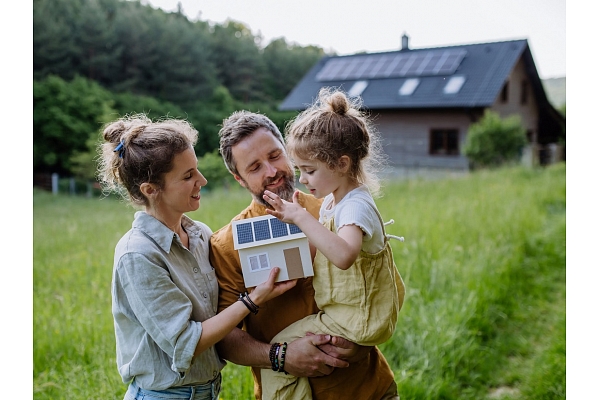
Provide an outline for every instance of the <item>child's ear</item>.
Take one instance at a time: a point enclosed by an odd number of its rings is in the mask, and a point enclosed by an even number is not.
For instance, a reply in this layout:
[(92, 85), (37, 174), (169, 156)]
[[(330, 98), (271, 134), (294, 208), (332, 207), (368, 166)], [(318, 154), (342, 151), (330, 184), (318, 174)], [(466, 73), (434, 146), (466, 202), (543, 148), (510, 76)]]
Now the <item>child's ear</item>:
[(338, 164), (340, 172), (345, 173), (343, 174), (347, 173), (350, 167), (351, 162), (350, 158), (346, 155), (342, 155), (344, 156), (340, 157)]

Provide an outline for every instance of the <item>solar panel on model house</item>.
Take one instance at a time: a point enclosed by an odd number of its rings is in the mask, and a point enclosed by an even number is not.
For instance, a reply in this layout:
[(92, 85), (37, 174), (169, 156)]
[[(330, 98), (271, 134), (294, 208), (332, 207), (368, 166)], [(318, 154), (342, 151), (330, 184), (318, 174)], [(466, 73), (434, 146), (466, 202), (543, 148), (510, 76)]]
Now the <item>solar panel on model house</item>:
[(273, 238), (277, 238), (291, 235), (301, 233), (301, 230), (296, 225), (285, 223), (275, 218), (267, 220), (265, 219), (252, 222), (240, 223), (236, 225), (237, 231), (238, 244), (244, 244), (267, 240)]

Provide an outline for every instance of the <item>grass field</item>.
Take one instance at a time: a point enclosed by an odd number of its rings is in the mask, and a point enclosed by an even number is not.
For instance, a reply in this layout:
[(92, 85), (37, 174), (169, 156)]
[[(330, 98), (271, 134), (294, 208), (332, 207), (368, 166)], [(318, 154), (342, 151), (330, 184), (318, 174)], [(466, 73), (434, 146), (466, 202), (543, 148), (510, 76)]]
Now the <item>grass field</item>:
[[(393, 218), (396, 223), (387, 227), (389, 233), (406, 237), (404, 243), (392, 241), (396, 264), (405, 281), (407, 294), (394, 337), (380, 347), (393, 369), (402, 399), (561, 399), (566, 397), (566, 175), (564, 164), (542, 169), (514, 168), (474, 173), (464, 177), (434, 181), (415, 180), (386, 183), (383, 197), (376, 200), (385, 220)], [(114, 334), (110, 305), (110, 285), (114, 246), (123, 233), (130, 228), (134, 210), (118, 199), (57, 196), (44, 192), (34, 191), (33, 272), (34, 296), (34, 399), (122, 399), (126, 388), (116, 371)], [(188, 214), (217, 230), (249, 202), (249, 195), (242, 190), (208, 192), (203, 196), (200, 211)], [(247, 368), (228, 364), (224, 370), (222, 399), (252, 399), (252, 379)]]

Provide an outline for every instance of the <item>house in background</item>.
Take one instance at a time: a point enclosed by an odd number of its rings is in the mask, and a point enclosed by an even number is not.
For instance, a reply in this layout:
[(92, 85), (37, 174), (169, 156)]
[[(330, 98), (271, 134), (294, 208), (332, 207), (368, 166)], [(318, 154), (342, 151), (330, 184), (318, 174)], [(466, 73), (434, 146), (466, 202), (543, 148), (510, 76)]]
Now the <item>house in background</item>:
[(321, 87), (337, 87), (353, 96), (360, 96), (365, 110), (371, 115), (382, 138), (384, 148), (392, 168), (416, 168), (454, 170), (469, 170), (468, 159), (460, 153), (470, 125), (480, 120), (486, 110), (494, 111), (503, 117), (518, 114), (527, 132), (529, 145), (524, 151), (523, 162), (530, 165), (547, 164), (564, 159), (566, 120), (549, 102), (536, 69), (527, 39), (411, 50), (405, 33), (399, 51), (324, 57), (311, 69), (288, 95), (280, 106), (281, 110), (303, 111), (315, 98)]

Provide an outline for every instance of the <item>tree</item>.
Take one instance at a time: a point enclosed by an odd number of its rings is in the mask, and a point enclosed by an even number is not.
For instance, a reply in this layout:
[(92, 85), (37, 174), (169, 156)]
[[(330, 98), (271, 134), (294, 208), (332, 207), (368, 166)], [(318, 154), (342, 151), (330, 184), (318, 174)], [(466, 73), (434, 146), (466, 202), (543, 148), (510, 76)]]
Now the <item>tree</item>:
[(264, 50), (263, 57), (267, 72), (265, 82), (265, 86), (263, 89), (268, 95), (271, 100), (283, 100), (287, 95), (317, 61), (322, 58), (325, 54), (322, 48), (315, 46), (309, 46), (303, 47), (295, 44), (290, 46), (284, 38), (279, 38), (270, 42)]
[(65, 0), (52, 1), (48, 0), (35, 0), (33, 10), (33, 67), (35, 79), (41, 79), (51, 74), (57, 75), (70, 80), (75, 74), (75, 61), (77, 57), (77, 51), (73, 26), (76, 19), (75, 15), (78, 1), (73, 0), (69, 1)]
[(96, 133), (101, 126), (106, 122), (110, 115), (115, 115), (112, 105), (111, 94), (96, 83), (81, 77), (76, 77), (69, 82), (52, 75), (41, 81), (34, 81), (33, 134), (33, 148), (34, 170), (47, 172), (70, 173), (72, 165), (72, 155), (76, 152), (84, 152), (88, 150), (86, 144), (91, 134)]
[(198, 140), (195, 147), (196, 154), (200, 156), (219, 148), (219, 139), (218, 132), (223, 121), (226, 118), (236, 109), (238, 105), (233, 98), (226, 87), (222, 86), (218, 86), (214, 90), (211, 97), (207, 100), (199, 101), (189, 109), (189, 120), (199, 132)]
[(199, 170), (207, 180), (207, 189), (211, 190), (220, 187), (229, 187), (237, 183), (231, 174), (227, 169), (221, 156), (217, 150), (212, 150), (214, 151), (206, 153), (199, 159), (198, 166)]
[(78, 50), (77, 65), (76, 73), (89, 79), (96, 81), (106, 87), (112, 84), (119, 66), (119, 61), (123, 48), (116, 33), (114, 24), (118, 6), (118, 0), (85, 0), (77, 11), (75, 20), (73, 21), (74, 29), (75, 45)]
[(185, 119), (188, 115), (180, 107), (172, 103), (165, 101), (161, 101), (153, 97), (138, 95), (126, 92), (124, 93), (113, 94), (114, 103), (113, 107), (119, 115), (113, 115), (113, 119), (127, 115), (142, 113), (145, 114), (152, 120), (164, 118), (181, 118)]
[(219, 69), (218, 77), (221, 84), (226, 87), (235, 99), (246, 103), (250, 101), (263, 100), (264, 65), (257, 44), (261, 37), (254, 36), (247, 26), (239, 22), (228, 20), (223, 25), (215, 25), (212, 41), (214, 48), (214, 60)]
[(501, 119), (497, 113), (487, 110), (481, 120), (473, 125), (469, 128), (467, 138), (463, 150), (464, 154), (468, 157), (473, 167), (477, 168), (486, 167), (496, 167), (507, 163), (516, 162), (520, 157), (522, 149), (527, 143), (526, 131), (521, 122), (520, 117), (516, 115)]

